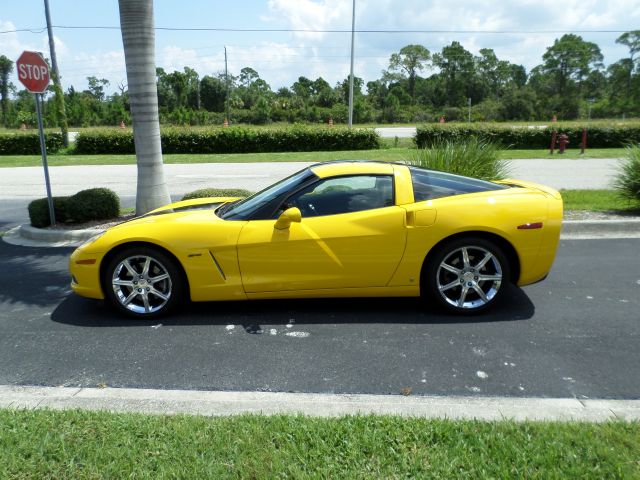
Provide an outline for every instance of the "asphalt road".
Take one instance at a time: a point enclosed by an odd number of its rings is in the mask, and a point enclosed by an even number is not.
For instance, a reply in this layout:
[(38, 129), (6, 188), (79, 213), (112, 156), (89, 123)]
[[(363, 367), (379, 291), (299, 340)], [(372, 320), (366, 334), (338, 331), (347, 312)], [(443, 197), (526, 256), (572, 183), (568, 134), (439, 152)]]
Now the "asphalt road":
[(490, 314), (467, 319), (445, 316), (431, 311), (415, 300), (383, 299), (214, 303), (186, 305), (181, 313), (157, 322), (138, 322), (120, 318), (100, 302), (79, 298), (69, 293), (66, 261), (71, 250), (18, 247), (0, 243), (0, 384), (27, 385), (140, 387), (219, 390), (397, 394), (407, 388), (415, 395), (519, 396), (640, 399), (640, 364), (638, 357), (640, 334), (640, 239), (562, 241), (555, 267), (546, 282), (511, 291), (509, 301)]

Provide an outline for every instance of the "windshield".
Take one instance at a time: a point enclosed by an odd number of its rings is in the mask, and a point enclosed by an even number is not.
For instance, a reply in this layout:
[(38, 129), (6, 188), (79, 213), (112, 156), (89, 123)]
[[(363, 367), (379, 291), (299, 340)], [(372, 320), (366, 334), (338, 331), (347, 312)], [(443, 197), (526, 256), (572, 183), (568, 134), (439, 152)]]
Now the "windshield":
[(252, 214), (273, 200), (295, 188), (295, 186), (302, 183), (306, 180), (315, 175), (308, 169), (304, 169), (278, 182), (255, 194), (245, 199), (221, 206), (217, 213), (220, 218), (227, 220), (241, 220), (251, 218)]

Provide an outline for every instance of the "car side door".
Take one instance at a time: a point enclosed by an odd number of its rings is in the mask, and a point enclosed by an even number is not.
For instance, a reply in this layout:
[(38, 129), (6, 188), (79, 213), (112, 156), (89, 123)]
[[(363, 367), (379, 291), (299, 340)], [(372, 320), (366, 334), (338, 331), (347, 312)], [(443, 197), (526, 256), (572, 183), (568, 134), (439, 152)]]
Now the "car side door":
[(286, 228), (277, 228), (275, 219), (249, 221), (242, 229), (238, 243), (238, 256), (243, 285), (247, 293), (374, 287), (383, 287), (389, 282), (403, 255), (406, 240), (405, 211), (395, 203), (393, 175), (347, 175), (322, 179), (293, 194), (283, 202), (280, 212), (295, 207), (301, 211), (301, 222), (292, 221)]

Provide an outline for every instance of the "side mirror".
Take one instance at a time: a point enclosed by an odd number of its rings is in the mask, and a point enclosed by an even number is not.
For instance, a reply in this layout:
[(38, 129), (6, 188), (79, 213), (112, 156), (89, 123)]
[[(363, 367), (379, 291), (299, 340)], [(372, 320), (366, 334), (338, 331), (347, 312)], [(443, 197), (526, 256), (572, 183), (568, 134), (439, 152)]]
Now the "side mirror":
[(287, 209), (283, 212), (275, 223), (274, 228), (280, 230), (288, 229), (292, 222), (301, 223), (301, 213), (299, 209), (295, 207)]

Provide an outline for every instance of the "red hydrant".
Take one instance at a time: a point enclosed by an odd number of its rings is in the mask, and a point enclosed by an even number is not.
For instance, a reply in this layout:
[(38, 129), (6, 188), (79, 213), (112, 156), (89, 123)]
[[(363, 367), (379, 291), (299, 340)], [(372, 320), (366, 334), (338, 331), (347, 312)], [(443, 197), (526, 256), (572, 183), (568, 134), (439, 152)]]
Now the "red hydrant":
[(558, 143), (559, 147), (558, 152), (559, 154), (563, 154), (569, 142), (569, 136), (563, 133), (559, 135), (558, 139)]

